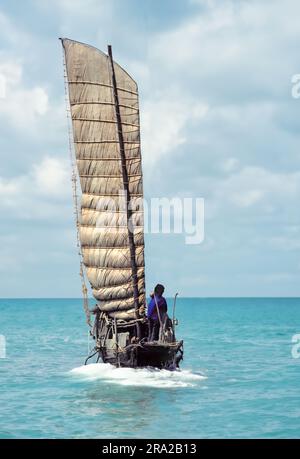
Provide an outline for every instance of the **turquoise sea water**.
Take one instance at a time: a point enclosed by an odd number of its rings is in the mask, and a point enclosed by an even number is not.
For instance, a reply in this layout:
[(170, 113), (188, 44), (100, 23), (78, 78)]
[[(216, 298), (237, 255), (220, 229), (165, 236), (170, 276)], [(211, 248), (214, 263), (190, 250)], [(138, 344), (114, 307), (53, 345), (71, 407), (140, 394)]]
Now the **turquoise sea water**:
[(108, 365), (101, 364), (82, 367), (87, 351), (87, 329), (80, 299), (50, 299), (0, 300), (0, 333), (6, 337), (7, 359), (0, 359), (0, 438), (193, 438), (300, 438), (300, 359), (292, 359), (292, 336), (300, 332), (300, 299), (178, 299), (177, 317), (180, 323), (177, 334), (185, 340), (185, 358), (180, 372), (122, 369), (116, 369)]

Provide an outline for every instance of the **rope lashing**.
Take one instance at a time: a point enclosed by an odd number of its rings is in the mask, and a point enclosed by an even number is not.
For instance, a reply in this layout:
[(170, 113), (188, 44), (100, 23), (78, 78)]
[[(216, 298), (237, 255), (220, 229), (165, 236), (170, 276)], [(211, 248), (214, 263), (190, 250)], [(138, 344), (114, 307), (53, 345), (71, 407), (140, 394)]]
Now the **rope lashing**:
[(77, 189), (77, 178), (75, 154), (74, 154), (72, 137), (73, 139), (72, 125), (72, 121), (70, 115), (70, 110), (69, 108), (70, 104), (67, 83), (67, 77), (66, 64), (63, 51), (64, 84), (65, 94), (65, 98), (67, 117), (68, 128), (69, 148), (69, 154), (71, 166), (72, 176), (71, 174), (73, 200), (75, 220), (76, 226), (76, 232), (77, 246), (80, 263), (80, 268), (79, 272), (81, 280), (82, 293), (83, 297), (83, 307), (85, 312), (87, 324), (92, 328), (91, 319), (91, 314), (89, 309), (88, 300), (88, 290), (86, 286), (82, 253), (79, 235), (79, 211)]

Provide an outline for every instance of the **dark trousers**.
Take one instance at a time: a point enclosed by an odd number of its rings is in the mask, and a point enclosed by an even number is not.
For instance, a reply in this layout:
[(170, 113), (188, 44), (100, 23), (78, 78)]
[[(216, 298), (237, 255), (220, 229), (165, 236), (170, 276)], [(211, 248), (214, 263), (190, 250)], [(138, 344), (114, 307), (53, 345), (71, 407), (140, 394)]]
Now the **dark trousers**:
[(148, 341), (157, 341), (159, 338), (159, 334), (160, 324), (158, 320), (148, 319)]

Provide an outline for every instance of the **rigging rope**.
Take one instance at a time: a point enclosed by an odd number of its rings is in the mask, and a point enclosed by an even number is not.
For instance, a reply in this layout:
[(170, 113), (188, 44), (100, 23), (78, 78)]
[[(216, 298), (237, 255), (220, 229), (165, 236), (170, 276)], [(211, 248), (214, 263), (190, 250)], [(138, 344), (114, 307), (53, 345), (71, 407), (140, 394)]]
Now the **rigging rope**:
[(91, 314), (88, 303), (88, 290), (86, 285), (82, 252), (81, 247), (79, 233), (79, 211), (77, 189), (77, 176), (75, 160), (75, 156), (73, 148), (73, 140), (72, 121), (69, 107), (70, 107), (68, 90), (67, 83), (68, 79), (67, 77), (66, 64), (63, 49), (63, 57), (64, 79), (65, 98), (67, 117), (68, 128), (69, 146), (69, 153), (72, 173), (71, 177), (73, 198), (74, 211), (76, 226), (77, 246), (80, 263), (80, 268), (79, 272), (81, 280), (82, 291), (83, 297), (83, 307), (85, 312), (86, 318), (86, 323), (92, 328), (91, 319)]

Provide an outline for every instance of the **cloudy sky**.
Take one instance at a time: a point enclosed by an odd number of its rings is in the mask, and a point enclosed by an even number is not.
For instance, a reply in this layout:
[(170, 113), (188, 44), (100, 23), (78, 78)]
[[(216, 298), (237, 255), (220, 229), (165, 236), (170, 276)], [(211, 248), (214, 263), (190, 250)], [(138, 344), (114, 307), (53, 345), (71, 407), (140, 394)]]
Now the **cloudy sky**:
[(291, 96), (291, 76), (300, 73), (300, 4), (295, 0), (280, 1), (256, 0), (24, 0), (0, 0), (0, 155), (0, 297), (76, 297), (81, 295), (73, 214), (61, 46), (57, 37), (63, 36), (89, 43), (103, 50), (112, 43), (115, 58), (139, 82), (145, 197), (202, 196), (205, 200), (205, 241), (199, 245), (186, 245), (184, 235), (148, 234), (146, 238), (146, 260), (147, 292), (158, 281), (166, 284), (168, 297), (177, 291), (183, 296), (300, 296), (300, 155), (299, 142), (300, 100)]

